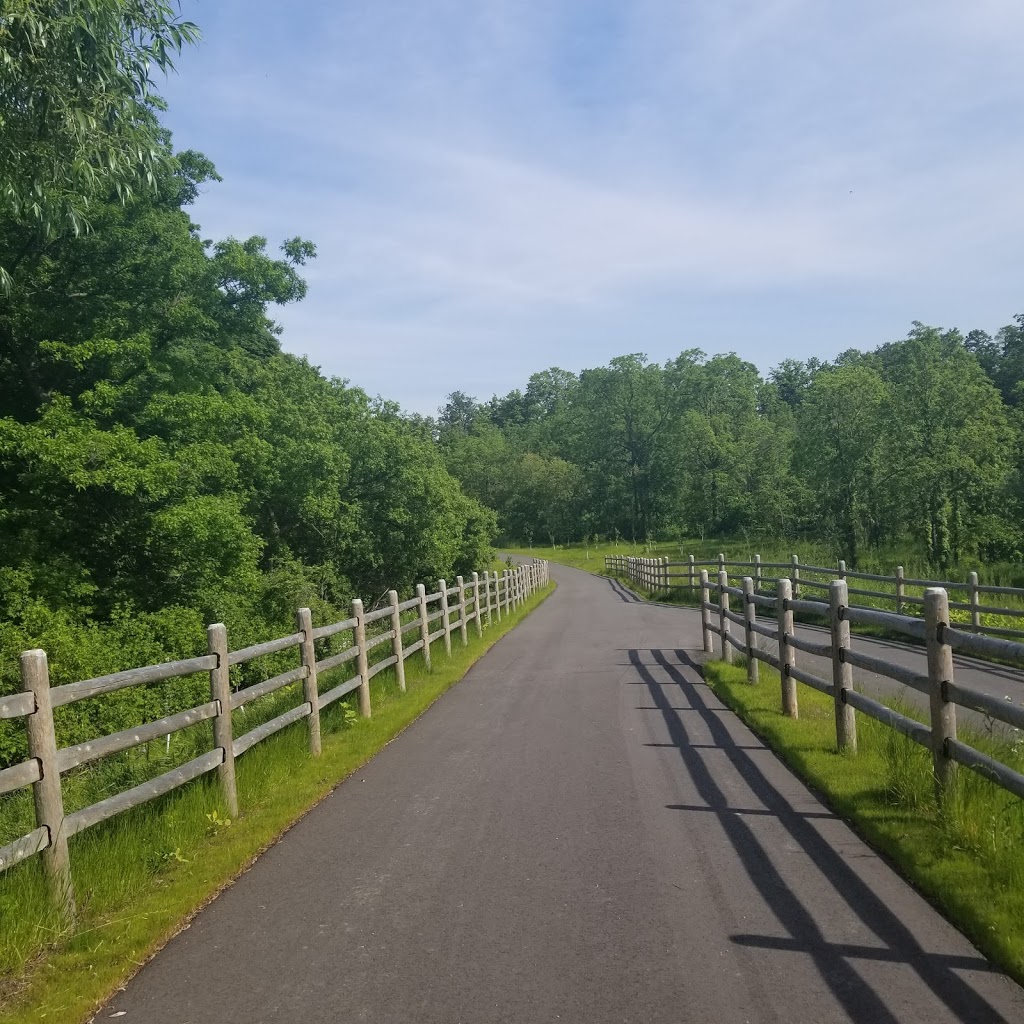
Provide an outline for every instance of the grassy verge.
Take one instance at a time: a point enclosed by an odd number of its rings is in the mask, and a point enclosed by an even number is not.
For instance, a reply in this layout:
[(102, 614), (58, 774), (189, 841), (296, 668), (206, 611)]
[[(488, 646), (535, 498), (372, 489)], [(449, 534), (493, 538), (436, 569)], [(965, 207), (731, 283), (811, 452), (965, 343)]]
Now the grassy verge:
[(299, 818), (394, 737), (467, 672), (473, 663), (552, 592), (552, 585), (477, 639), (471, 627), (468, 647), (461, 648), (456, 630), (452, 656), (446, 659), (442, 643), (432, 645), (433, 671), (427, 672), (418, 654), (406, 662), (407, 693), (401, 694), (390, 671), (372, 679), (372, 718), (363, 721), (355, 714), (355, 696), (328, 709), (322, 716), (323, 754), (316, 760), (309, 757), (304, 723), (297, 723), (244, 754), (237, 763), (241, 816), (228, 822), (215, 783), (208, 777), (169, 796), (115, 818), (72, 839), (72, 861), (79, 916), (74, 932), (61, 931), (46, 896), (38, 857), (0, 875), (0, 1020), (6, 1024), (51, 1021), (67, 1024), (83, 1020), (251, 861)]
[[(983, 954), (1024, 984), (1024, 802), (965, 769), (960, 770), (955, 790), (945, 809), (940, 812), (934, 798), (930, 752), (864, 715), (858, 715), (858, 754), (841, 756), (836, 749), (833, 702), (827, 695), (799, 686), (800, 718), (794, 721), (781, 715), (779, 675), (762, 664), (760, 685), (750, 686), (744, 669), (714, 661), (704, 667), (705, 678), (718, 696), (845, 820), (898, 867), (902, 874), (976, 944)], [(965, 740), (1021, 771), (1024, 767), (1024, 752), (1018, 744), (967, 735)], [(902, 714), (920, 718), (910, 708), (898, 707)]]

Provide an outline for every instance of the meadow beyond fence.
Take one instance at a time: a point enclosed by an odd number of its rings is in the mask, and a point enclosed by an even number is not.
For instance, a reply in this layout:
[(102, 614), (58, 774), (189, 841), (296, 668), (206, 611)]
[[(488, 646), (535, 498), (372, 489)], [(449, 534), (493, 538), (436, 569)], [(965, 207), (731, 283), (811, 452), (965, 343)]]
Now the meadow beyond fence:
[[(69, 839), (92, 826), (216, 770), (228, 814), (239, 813), (234, 760), (255, 745), (297, 721), (306, 720), (310, 755), (320, 755), (320, 711), (356, 690), (361, 716), (371, 716), (370, 679), (393, 667), (400, 691), (405, 689), (404, 661), (418, 652), (429, 669), (431, 643), (441, 640), (450, 655), (453, 634), (457, 629), (465, 646), (470, 626), (481, 636), (484, 624), (509, 613), (549, 581), (547, 562), (538, 559), (502, 573), (474, 572), (469, 582), (458, 576), (454, 587), (440, 579), (437, 591), (428, 594), (421, 583), (412, 597), (401, 602), (393, 589), (385, 606), (367, 613), (360, 599), (353, 600), (351, 618), (314, 627), (309, 608), (298, 609), (296, 633), (232, 651), (223, 624), (209, 625), (207, 653), (190, 659), (132, 669), (51, 688), (45, 650), (27, 650), (21, 657), (22, 692), (0, 698), (0, 719), (22, 719), (27, 733), (28, 758), (0, 771), (0, 796), (32, 786), (36, 828), (0, 848), (0, 872), (40, 853), (53, 898), (69, 918), (74, 914)], [(54, 709), (125, 689), (194, 675), (208, 673), (211, 700), (165, 718), (65, 747), (58, 747)], [(212, 723), (212, 748), (169, 771), (93, 804), (65, 814), (62, 777), (100, 759), (154, 742), (203, 722)], [(236, 736), (232, 715), (253, 701), (301, 683), (301, 702)], [(230, 668), (295, 648), (299, 652), (299, 665), (242, 688), (233, 688)], [(320, 678), (354, 660), (353, 676), (321, 693)], [(418, 639), (406, 645), (404, 637), (413, 632)]]
[[(849, 588), (846, 577), (884, 579), (842, 570), (844, 576), (811, 584), (828, 592), (828, 601), (801, 599), (799, 587), (811, 582), (799, 574), (801, 569), (827, 575), (827, 568), (781, 563), (686, 562), (687, 573), (672, 573), (681, 566), (659, 558), (606, 557), (606, 568), (651, 591), (669, 590), (682, 577), (699, 590), (703, 651), (713, 653), (713, 635), (719, 636), (723, 661), (732, 663), (735, 650), (746, 656), (748, 681), (758, 683), (758, 662), (766, 662), (781, 673), (781, 711), (790, 718), (798, 717), (797, 681), (830, 696), (834, 699), (837, 747), (841, 751), (857, 751), (856, 710), (876, 720), (931, 751), (936, 789), (940, 803), (953, 780), (958, 763), (1024, 799), (1024, 775), (957, 738), (956, 706), (966, 707), (1019, 730), (1024, 727), (1024, 706), (957, 685), (954, 676), (953, 651), (1024, 666), (1024, 643), (982, 634), (975, 594), (987, 591), (1024, 599), (1024, 591), (1007, 588), (982, 588), (972, 572), (972, 603), (951, 603), (945, 585), (896, 577), (898, 584), (925, 588), (920, 599), (897, 590), (898, 609), (906, 602), (922, 607), (923, 617), (851, 605), (849, 595), (889, 596)], [(926, 673), (851, 649), (850, 624), (881, 628), (926, 646)], [(927, 726), (855, 690), (853, 677), (855, 667), (890, 678), (929, 697), (930, 722)], [(830, 643), (815, 642), (794, 632), (795, 614), (824, 620), (830, 632)], [(797, 651), (832, 661), (832, 680), (826, 680), (797, 666)], [(775, 596), (765, 594), (762, 568), (791, 568), (792, 576), (775, 578)], [(730, 586), (727, 567), (757, 568), (758, 575), (744, 575), (741, 587)], [(950, 607), (971, 612), (972, 620), (965, 624), (951, 622)], [(772, 612), (773, 626), (757, 620), (757, 608)], [(757, 642), (760, 637), (776, 644), (777, 654)], [(717, 580), (709, 579), (707, 565), (718, 566)], [(740, 600), (742, 613), (732, 611), (729, 598)], [(733, 636), (732, 625), (742, 630), (742, 638)]]

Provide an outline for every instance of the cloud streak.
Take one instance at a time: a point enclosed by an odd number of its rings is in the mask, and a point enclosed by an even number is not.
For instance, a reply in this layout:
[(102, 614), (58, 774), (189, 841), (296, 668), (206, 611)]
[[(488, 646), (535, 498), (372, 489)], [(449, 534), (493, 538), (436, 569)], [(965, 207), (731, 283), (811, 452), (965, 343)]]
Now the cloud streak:
[[(825, 354), (886, 340), (916, 318), (994, 327), (1022, 306), (1018, 244), (1024, 201), (1017, 182), (1024, 144), (1014, 127), (1024, 96), (1024, 75), (1012, 42), (1024, 27), (1024, 7), (988, 0), (967, 9), (951, 0), (859, 4), (856, 10), (798, 0), (725, 0), (716, 4), (565, 2), (542, 5), (383, 1), (337, 11), (300, 3), (287, 20), (269, 3), (195, 11), (209, 41), (168, 88), (177, 143), (205, 149), (227, 177), (198, 204), (205, 233), (307, 234), (321, 246), (305, 308), (285, 311), (285, 345), (366, 386), (429, 412), (460, 380), (466, 358), (485, 338), (497, 353), (491, 373), (472, 371), (480, 392), (505, 391), (545, 364), (585, 365), (614, 352), (643, 348), (661, 359), (690, 344), (731, 347), (765, 367), (789, 354)], [(830, 309), (847, 311), (840, 324), (823, 336)]]

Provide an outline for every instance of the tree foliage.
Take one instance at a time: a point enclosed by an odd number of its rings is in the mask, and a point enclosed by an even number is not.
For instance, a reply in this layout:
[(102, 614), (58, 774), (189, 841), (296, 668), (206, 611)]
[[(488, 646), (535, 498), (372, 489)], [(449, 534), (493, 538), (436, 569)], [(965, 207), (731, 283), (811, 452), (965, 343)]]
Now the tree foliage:
[[(95, 629), (116, 632), (131, 620), (161, 622), (167, 657), (194, 653), (202, 641), (201, 624), (224, 619), (238, 643), (289, 628), (298, 604), (344, 618), (344, 604), (355, 592), (375, 597), (390, 587), (470, 571), (487, 561), (494, 514), (464, 493), (447, 470), (434, 439), (390, 406), (282, 351), (268, 308), (302, 298), (301, 265), (316, 254), (311, 243), (292, 238), (274, 255), (262, 237), (205, 242), (186, 211), (200, 184), (216, 177), (212, 165), (198, 154), (167, 155), (157, 174), (158, 188), (123, 203), (115, 193), (95, 209), (92, 232), (49, 237), (33, 256), (32, 274), (19, 275), (0, 307), (0, 647), (3, 686), (15, 686), (15, 655), (38, 643), (50, 649), (56, 678), (101, 672), (120, 665), (140, 648), (70, 641)], [(21, 224), (0, 223), (0, 263), (21, 243)]]
[[(160, 0), (77, 0), (73, 3), (44, 0), (6, 0), (0, 13), (0, 215), (47, 239), (63, 233), (80, 234), (89, 227), (95, 206), (114, 194), (126, 202), (141, 187), (154, 188), (159, 171), (168, 158), (153, 111), (161, 105), (153, 90), (152, 71), (170, 72), (175, 54), (198, 38), (197, 27), (175, 16), (173, 6)], [(7, 290), (23, 256), (16, 250), (0, 267), (0, 282)]]
[[(829, 540), (852, 561), (864, 548), (913, 543), (938, 570), (969, 556), (1020, 558), (1024, 543), (1020, 512), (1024, 489), (1022, 386), (1024, 379), (1024, 319), (1022, 315), (993, 338), (976, 330), (965, 336), (915, 323), (907, 338), (866, 353), (850, 349), (833, 361), (785, 359), (763, 379), (756, 367), (732, 354), (708, 356), (694, 348), (659, 366), (636, 353), (575, 375), (556, 368), (532, 376), (527, 387), (481, 404), (459, 393), (436, 425), (449, 467), (470, 493), (497, 510), (502, 531), (510, 539), (577, 540), (595, 533), (643, 542), (649, 535), (808, 537)], [(534, 468), (525, 480), (516, 469), (529, 463)], [(542, 488), (534, 482), (546, 473), (552, 479)]]

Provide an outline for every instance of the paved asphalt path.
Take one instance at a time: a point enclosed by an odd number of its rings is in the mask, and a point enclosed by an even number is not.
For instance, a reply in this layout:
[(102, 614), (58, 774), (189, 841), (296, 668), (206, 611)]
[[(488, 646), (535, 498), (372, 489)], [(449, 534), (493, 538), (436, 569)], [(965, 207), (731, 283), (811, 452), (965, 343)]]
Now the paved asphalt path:
[(498, 1024), (668, 1022), (795, 1024), (1024, 1021), (1024, 995), (822, 805), (702, 684), (695, 665), (700, 630), (695, 612), (628, 601), (609, 581), (553, 564), (558, 591), (411, 727), (307, 816), (162, 951), (97, 1017), (132, 1024), (318, 1024), (369, 1021), (385, 1024)]

